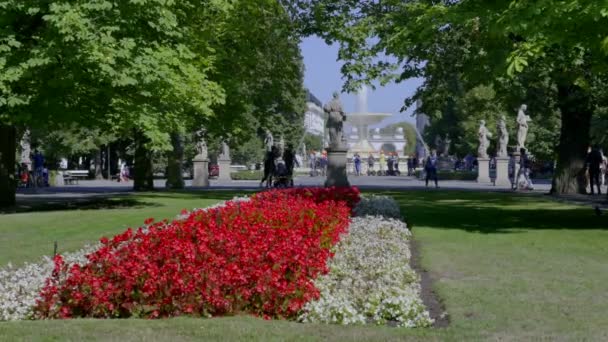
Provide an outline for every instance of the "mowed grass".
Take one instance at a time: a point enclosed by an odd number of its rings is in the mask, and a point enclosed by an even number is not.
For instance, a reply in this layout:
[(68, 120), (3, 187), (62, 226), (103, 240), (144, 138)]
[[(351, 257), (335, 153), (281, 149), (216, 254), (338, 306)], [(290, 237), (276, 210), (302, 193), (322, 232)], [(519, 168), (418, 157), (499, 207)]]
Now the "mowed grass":
[(176, 192), (158, 192), (108, 198), (83, 204), (76, 204), (74, 210), (46, 210), (57, 205), (41, 206), (45, 211), (37, 212), (28, 212), (13, 214), (0, 214), (0, 266), (11, 262), (17, 266), (25, 261), (37, 261), (44, 255), (52, 256), (54, 248), (54, 242), (57, 241), (59, 253), (78, 250), (87, 243), (93, 243), (103, 236), (111, 236), (124, 231), (129, 227), (136, 228), (141, 226), (146, 218), (154, 218), (158, 220), (175, 218), (184, 209), (202, 208), (233, 197), (234, 193), (220, 192), (181, 193)]
[[(445, 305), (450, 318), (450, 327), (443, 329), (403, 329), (371, 326), (357, 327), (300, 324), (282, 321), (266, 321), (250, 317), (233, 317), (213, 319), (184, 318), (154, 321), (138, 320), (89, 320), (8, 322), (0, 324), (0, 340), (13, 341), (45, 340), (54, 341), (110, 340), (114, 341), (247, 340), (269, 341), (300, 340), (449, 340), (460, 341), (483, 340), (578, 340), (603, 341), (608, 339), (608, 216), (597, 217), (591, 208), (558, 204), (538, 196), (521, 196), (506, 194), (461, 192), (412, 191), (408, 192), (383, 192), (398, 199), (420, 246), (422, 266), (430, 272), (435, 281), (434, 286)], [(0, 243), (2, 264), (14, 259), (34, 261), (48, 251), (41, 251), (36, 245), (11, 240), (20, 237), (51, 243), (58, 235), (74, 243), (73, 249), (79, 248), (78, 241), (95, 241), (99, 236), (121, 231), (127, 226), (137, 226), (147, 217), (172, 218), (183, 208), (190, 208), (232, 197), (234, 193), (166, 193), (137, 195), (130, 198), (138, 203), (121, 209), (88, 210), (0, 215)], [(49, 227), (48, 219), (53, 219), (53, 229), (43, 228), (40, 233), (38, 226)]]

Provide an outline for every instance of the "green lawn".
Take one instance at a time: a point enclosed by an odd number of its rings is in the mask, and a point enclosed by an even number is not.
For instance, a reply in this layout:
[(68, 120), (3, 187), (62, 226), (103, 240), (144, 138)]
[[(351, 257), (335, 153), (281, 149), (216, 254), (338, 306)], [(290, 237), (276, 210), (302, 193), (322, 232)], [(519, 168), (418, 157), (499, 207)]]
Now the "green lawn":
[[(608, 216), (596, 217), (591, 208), (559, 204), (537, 197), (501, 194), (458, 192), (386, 192), (400, 201), (404, 213), (412, 224), (415, 239), (419, 242), (423, 265), (435, 280), (435, 288), (444, 302), (451, 321), (450, 326), (444, 329), (402, 329), (382, 327), (347, 327), (323, 325), (310, 325), (278, 321), (270, 322), (248, 317), (236, 317), (216, 319), (178, 319), (158, 321), (130, 320), (85, 320), (0, 323), (0, 340), (14, 341), (21, 340), (114, 340), (118, 341), (181, 340), (401, 340), (405, 339), (440, 340), (538, 340), (608, 340)], [(194, 194), (164, 193), (138, 195), (123, 203), (127, 207), (120, 209), (83, 210), (0, 215), (0, 264), (13, 261), (35, 260), (52, 249), (52, 241), (59, 240), (64, 249), (75, 249), (83, 243), (140, 223), (147, 217), (173, 217), (183, 208), (199, 207), (235, 195), (219, 192)]]
[(110, 236), (123, 231), (130, 227), (136, 228), (143, 224), (144, 220), (151, 217), (159, 220), (166, 218), (172, 219), (179, 214), (182, 209), (202, 208), (233, 197), (235, 193), (219, 192), (181, 193), (160, 192), (156, 193), (145, 193), (132, 196), (122, 196), (84, 205), (77, 205), (79, 209), (58, 211), (29, 212), (14, 214), (0, 214), (0, 266), (8, 263), (19, 264), (25, 261), (37, 261), (42, 255), (53, 255), (54, 241), (58, 241), (58, 252), (77, 250), (87, 243), (96, 242), (101, 236)]

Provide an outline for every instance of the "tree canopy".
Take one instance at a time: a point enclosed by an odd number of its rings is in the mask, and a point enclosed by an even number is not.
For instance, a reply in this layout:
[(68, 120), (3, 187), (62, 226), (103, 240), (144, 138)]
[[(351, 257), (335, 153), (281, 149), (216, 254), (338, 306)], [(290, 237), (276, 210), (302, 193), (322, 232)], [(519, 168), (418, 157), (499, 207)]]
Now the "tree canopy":
[[(538, 113), (534, 124), (545, 127), (545, 132), (537, 132), (536, 144), (550, 143), (539, 150), (554, 150), (558, 164), (552, 191), (556, 193), (584, 192), (584, 181), (581, 176), (587, 146), (590, 141), (590, 123), (594, 112), (603, 100), (608, 46), (608, 6), (605, 2), (574, 0), (556, 2), (547, 0), (535, 1), (528, 0), (491, 2), (478, 0), (442, 1), (413, 0), (407, 1), (303, 0), (294, 5), (292, 13), (301, 20), (303, 32), (319, 35), (340, 44), (340, 57), (344, 62), (345, 88), (351, 90), (377, 79), (383, 82), (400, 81), (413, 77), (423, 77), (426, 83), (412, 98), (406, 99), (405, 106), (412, 105), (416, 99), (424, 99), (424, 112), (436, 117), (469, 115), (462, 108), (477, 91), (493, 89), (496, 93), (492, 112), (503, 111), (510, 113), (521, 103), (531, 101), (531, 112)], [(559, 129), (559, 142), (553, 145), (550, 138)], [(485, 115), (481, 109), (476, 115)]]
[[(195, 131), (204, 125), (210, 138), (226, 139), (233, 143), (244, 142), (269, 127), (296, 140), (304, 108), (303, 67), (294, 24), (283, 6), (274, 0), (179, 0), (91, 0), (73, 1), (51, 0), (0, 0), (0, 128), (14, 135), (16, 126), (60, 128), (73, 123), (89, 129), (101, 129), (121, 137), (130, 137), (136, 141), (136, 160), (151, 166), (149, 151), (171, 150), (180, 135)], [(0, 187), (10, 188), (8, 176), (12, 174), (13, 161), (2, 159)], [(14, 144), (3, 144), (1, 152), (8, 156), (15, 148)]]

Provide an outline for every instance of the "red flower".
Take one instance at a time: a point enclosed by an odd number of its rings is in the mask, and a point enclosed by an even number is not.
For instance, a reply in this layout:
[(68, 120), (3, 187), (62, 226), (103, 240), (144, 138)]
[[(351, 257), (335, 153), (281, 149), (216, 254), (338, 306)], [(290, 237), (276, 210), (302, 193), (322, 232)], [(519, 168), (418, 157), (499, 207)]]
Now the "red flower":
[(149, 228), (146, 234), (141, 228), (134, 232), (130, 229), (110, 239), (102, 238), (103, 247), (88, 256), (89, 264), (67, 268), (60, 255), (55, 258), (55, 271), (42, 291), (36, 313), (41, 317), (125, 317), (136, 316), (152, 318), (182, 315), (224, 315), (247, 312), (264, 317), (293, 317), (307, 301), (318, 298), (319, 294), (313, 283), (315, 277), (327, 272), (327, 260), (332, 256), (330, 249), (347, 229), (350, 210), (359, 199), (359, 191), (355, 188), (339, 189), (294, 189), (265, 192), (254, 196), (247, 202), (227, 202), (225, 207), (188, 213), (186, 219), (153, 223), (152, 218), (145, 221)]

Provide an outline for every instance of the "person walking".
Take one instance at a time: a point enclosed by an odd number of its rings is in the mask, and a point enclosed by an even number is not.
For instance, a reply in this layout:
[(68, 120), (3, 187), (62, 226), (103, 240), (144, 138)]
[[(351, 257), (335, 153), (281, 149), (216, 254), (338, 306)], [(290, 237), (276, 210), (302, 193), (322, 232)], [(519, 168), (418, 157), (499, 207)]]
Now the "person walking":
[(34, 187), (43, 186), (43, 172), (45, 161), (43, 154), (37, 149), (36, 149), (33, 156), (34, 173), (33, 182)]
[(354, 161), (355, 173), (356, 176), (360, 176), (361, 174), (361, 159), (359, 154), (357, 153), (355, 153), (353, 160)]
[(601, 165), (603, 161), (603, 157), (599, 149), (599, 146), (595, 145), (587, 156), (586, 161), (586, 167), (589, 173), (589, 179), (590, 183), (591, 195), (594, 195), (594, 185), (598, 186), (597, 187), (597, 191), (598, 195), (601, 195), (601, 186), (600, 179)]
[(534, 190), (533, 184), (530, 176), (531, 162), (529, 157), (525, 148), (520, 148), (520, 168), (517, 176), (517, 180), (518, 188), (523, 189), (530, 190)]
[(315, 177), (317, 173), (317, 157), (316, 152), (315, 150), (311, 150), (311, 152), (309, 156), (309, 160), (310, 174), (311, 177)]
[(264, 162), (264, 174), (263, 178), (260, 183), (260, 187), (263, 187), (264, 182), (266, 181), (266, 187), (268, 188), (272, 186), (272, 176), (275, 170), (275, 158), (277, 157), (278, 151), (276, 146), (272, 146), (270, 151), (267, 151)]
[(408, 176), (412, 176), (414, 172), (414, 158), (413, 156), (409, 156), (407, 162), (408, 173), (407, 174)]
[(294, 153), (292, 144), (288, 144), (287, 147), (283, 153), (283, 159), (285, 163), (285, 165), (287, 169), (287, 173), (289, 180), (290, 186), (293, 186), (294, 182), (293, 179), (293, 175), (294, 167), (299, 165)]
[(322, 177), (326, 177), (328, 164), (328, 158), (327, 151), (324, 150), (321, 154), (321, 156), (319, 159), (319, 166), (321, 174)]
[(437, 155), (436, 150), (433, 150), (430, 156), (428, 156), (425, 165), (426, 177), (425, 182), (425, 186), (428, 187), (429, 180), (433, 180), (435, 183), (435, 188), (439, 188), (438, 184), (437, 167)]
[(385, 175), (385, 171), (384, 167), (386, 162), (384, 152), (382, 151), (380, 151), (379, 162), (380, 175)]
[(373, 168), (374, 169), (375, 160), (371, 152), (370, 152), (368, 156), (368, 165), (367, 176), (372, 175), (373, 171), (374, 172)]

